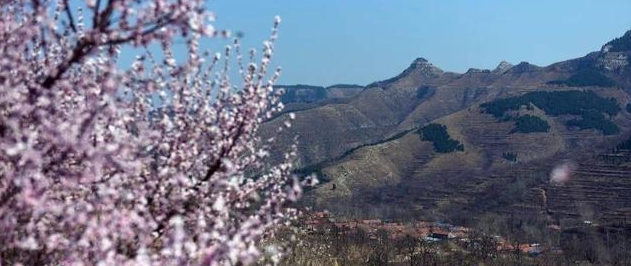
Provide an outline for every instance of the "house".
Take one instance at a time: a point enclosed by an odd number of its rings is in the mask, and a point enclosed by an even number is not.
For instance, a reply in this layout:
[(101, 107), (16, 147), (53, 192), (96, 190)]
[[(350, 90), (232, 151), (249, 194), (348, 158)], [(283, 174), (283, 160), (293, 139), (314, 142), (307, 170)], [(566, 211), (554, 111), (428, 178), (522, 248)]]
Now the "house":
[(533, 244), (526, 247), (522, 247), (521, 250), (522, 253), (525, 253), (532, 256), (536, 256), (542, 253), (542, 251), (541, 247), (537, 244)]
[(429, 236), (429, 237), (441, 240), (445, 240), (449, 239), (449, 233), (443, 232), (432, 232)]
[(382, 223), (382, 221), (378, 219), (373, 219), (375, 220), (362, 220), (362, 224), (371, 225), (381, 225)]

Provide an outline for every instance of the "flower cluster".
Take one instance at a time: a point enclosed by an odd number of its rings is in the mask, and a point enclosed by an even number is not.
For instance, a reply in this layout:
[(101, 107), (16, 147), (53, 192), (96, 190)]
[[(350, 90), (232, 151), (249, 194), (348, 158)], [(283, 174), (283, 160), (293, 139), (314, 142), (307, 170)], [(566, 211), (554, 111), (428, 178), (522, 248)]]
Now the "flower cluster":
[[(306, 181), (299, 181), (291, 174), (295, 148), (286, 153), (282, 162), (268, 164), (269, 150), (275, 138), (261, 140), (256, 133), (259, 125), (282, 107), (279, 92), (272, 88), (281, 70), (269, 71), (280, 18), (276, 19), (270, 38), (265, 42), (260, 56), (253, 50), (244, 64), (238, 41), (219, 54), (199, 50), (202, 38), (229, 37), (229, 31), (217, 31), (212, 25), (214, 15), (206, 10), (202, 0), (88, 0), (81, 6), (71, 6), (68, 0), (2, 1), (0, 8), (0, 244), (0, 264), (125, 265), (221, 265), (250, 264), (259, 257), (258, 244), (274, 225), (292, 216), (294, 212), (286, 207), (286, 202), (297, 200)], [(129, 69), (119, 69), (117, 60), (125, 46), (140, 48), (141, 52)], [(173, 56), (174, 39), (185, 41), (188, 58), (179, 63)], [(238, 87), (229, 78), (229, 57), (237, 60), (242, 81)], [(152, 52), (147, 47), (158, 44), (161, 53)]]

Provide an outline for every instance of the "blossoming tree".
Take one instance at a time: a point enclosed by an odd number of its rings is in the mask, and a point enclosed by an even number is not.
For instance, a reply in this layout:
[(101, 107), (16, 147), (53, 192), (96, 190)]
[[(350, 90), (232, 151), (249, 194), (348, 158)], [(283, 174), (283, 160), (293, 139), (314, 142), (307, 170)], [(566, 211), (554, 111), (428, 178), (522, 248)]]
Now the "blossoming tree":
[[(274, 139), (258, 139), (255, 132), (263, 121), (282, 108), (278, 94), (272, 87), (280, 70), (267, 74), (279, 19), (275, 21), (270, 39), (265, 42), (260, 56), (251, 50), (248, 60), (243, 60), (238, 41), (221, 53), (202, 51), (199, 44), (203, 38), (227, 37), (228, 32), (215, 30), (212, 25), (214, 17), (201, 0), (90, 0), (75, 5), (66, 0), (0, 0), (0, 244), (0, 264), (123, 265), (231, 265), (252, 263), (260, 256), (259, 243), (273, 225), (293, 214), (284, 204), (296, 199), (301, 192), (301, 185), (291, 173), (291, 164), (296, 148), (285, 153), (284, 161), (274, 164), (266, 163)], [(141, 52), (130, 68), (118, 68), (121, 50), (127, 46), (140, 48)], [(188, 57), (178, 63), (172, 50), (174, 40), (184, 40)], [(230, 80), (228, 57), (235, 58), (240, 80), (238, 87)], [(151, 52), (150, 45), (159, 45), (161, 52)]]

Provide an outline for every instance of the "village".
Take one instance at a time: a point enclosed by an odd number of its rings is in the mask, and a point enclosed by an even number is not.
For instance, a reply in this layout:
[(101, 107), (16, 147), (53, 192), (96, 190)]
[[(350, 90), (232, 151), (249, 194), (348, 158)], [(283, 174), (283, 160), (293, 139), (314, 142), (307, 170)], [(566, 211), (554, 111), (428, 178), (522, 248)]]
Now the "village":
[[(328, 212), (316, 212), (306, 217), (304, 230), (309, 234), (343, 234), (360, 230), (366, 233), (370, 240), (377, 240), (379, 232), (387, 232), (390, 239), (400, 239), (406, 237), (414, 238), (429, 244), (445, 242), (451, 242), (462, 248), (479, 245), (481, 235), (471, 228), (449, 224), (450, 223), (424, 221), (408, 222), (393, 221), (376, 219), (362, 220), (344, 220), (332, 218)], [(545, 251), (539, 243), (519, 243), (521, 244), (510, 243), (500, 236), (496, 235), (486, 237), (491, 239), (497, 253), (520, 253), (532, 256), (537, 256)], [(559, 252), (556, 248), (553, 253)]]

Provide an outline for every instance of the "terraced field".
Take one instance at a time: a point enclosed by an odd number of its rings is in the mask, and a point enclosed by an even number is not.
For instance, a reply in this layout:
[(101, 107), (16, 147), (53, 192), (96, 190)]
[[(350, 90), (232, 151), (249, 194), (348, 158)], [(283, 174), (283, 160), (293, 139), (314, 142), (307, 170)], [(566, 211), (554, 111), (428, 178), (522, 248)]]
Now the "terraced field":
[(624, 220), (631, 221), (631, 166), (585, 163), (579, 165), (578, 169), (573, 177), (567, 184), (561, 185), (551, 185), (546, 188), (548, 196), (547, 207), (556, 219), (562, 219), (568, 217), (591, 221), (608, 223), (617, 222)]
[[(598, 130), (581, 130), (567, 127), (566, 122), (574, 116), (550, 116), (538, 108), (514, 110), (514, 115), (535, 115), (551, 124), (549, 132), (527, 133), (510, 133), (514, 127), (514, 121), (501, 121), (485, 112), (477, 105), (433, 121), (446, 126), (450, 136), (464, 145), (464, 150), (443, 154), (433, 151), (431, 142), (423, 141), (417, 131), (412, 131), (399, 138), (376, 145), (369, 145), (353, 152), (339, 162), (323, 167), (322, 172), (330, 182), (315, 190), (315, 206), (336, 210), (341, 215), (368, 217), (450, 220), (467, 218), (486, 213), (508, 214), (523, 217), (537, 217), (550, 223), (579, 223), (584, 220), (608, 222), (628, 216), (631, 203), (631, 166), (606, 165), (595, 152), (610, 149), (621, 139), (623, 135), (603, 136)], [(563, 185), (550, 185), (548, 174), (555, 166), (567, 159), (579, 162), (578, 170), (571, 182)], [(624, 111), (613, 119), (625, 132), (631, 129), (630, 114)], [(503, 157), (505, 153), (516, 154), (516, 163)]]

